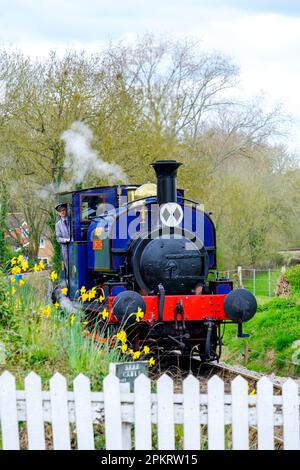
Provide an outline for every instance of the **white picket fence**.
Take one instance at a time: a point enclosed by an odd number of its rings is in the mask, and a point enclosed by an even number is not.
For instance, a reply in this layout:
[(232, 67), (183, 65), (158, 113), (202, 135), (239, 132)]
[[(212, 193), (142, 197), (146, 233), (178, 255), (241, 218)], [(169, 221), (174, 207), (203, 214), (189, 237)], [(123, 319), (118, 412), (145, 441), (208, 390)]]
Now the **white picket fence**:
[[(112, 374), (104, 378), (104, 392), (91, 392), (89, 379), (81, 374), (74, 379), (73, 392), (68, 391), (66, 380), (63, 376), (57, 373), (50, 379), (50, 391), (42, 391), (40, 376), (32, 372), (25, 378), (25, 391), (16, 390), (15, 377), (6, 371), (0, 377), (1, 449), (20, 449), (20, 433), (26, 431), (29, 449), (45, 449), (45, 423), (51, 423), (52, 433), (52, 448), (57, 449), (71, 449), (71, 431), (76, 434), (77, 449), (95, 449), (95, 424), (103, 424), (105, 437), (105, 448), (109, 450), (119, 449), (127, 450), (132, 448), (147, 450), (152, 449), (153, 434), (157, 440), (157, 448), (161, 450), (175, 450), (175, 424), (182, 425), (183, 437), (182, 447), (186, 450), (211, 449), (247, 449), (254, 446), (248, 441), (254, 426), (258, 449), (274, 449), (274, 429), (279, 430), (284, 444), (284, 449), (300, 449), (299, 422), (299, 395), (298, 386), (292, 379), (287, 379), (282, 388), (282, 395), (273, 395), (273, 385), (266, 377), (258, 381), (256, 395), (249, 395), (248, 384), (242, 377), (236, 377), (231, 384), (231, 394), (224, 394), (224, 382), (216, 375), (209, 380), (206, 393), (200, 393), (198, 380), (191, 375), (184, 380), (182, 393), (174, 393), (174, 385), (170, 376), (164, 375), (157, 381), (157, 393), (151, 393), (151, 381), (142, 374), (135, 381), (134, 394)], [(21, 426), (19, 432), (19, 422), (26, 422), (26, 428)], [(226, 430), (230, 428), (230, 440)]]

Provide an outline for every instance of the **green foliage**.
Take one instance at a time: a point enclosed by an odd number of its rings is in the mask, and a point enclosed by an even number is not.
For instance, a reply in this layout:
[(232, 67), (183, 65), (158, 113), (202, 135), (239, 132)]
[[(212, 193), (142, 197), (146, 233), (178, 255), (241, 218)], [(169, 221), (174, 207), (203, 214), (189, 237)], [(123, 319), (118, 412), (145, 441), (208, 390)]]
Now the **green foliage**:
[[(283, 148), (269, 145), (270, 139), (278, 130), (278, 123), (284, 120), (275, 109), (268, 114), (263, 112), (264, 106), (257, 101), (251, 103), (223, 100), (224, 92), (234, 89), (238, 72), (237, 67), (228, 58), (202, 51), (190, 40), (180, 41), (170, 38), (160, 39), (147, 35), (131, 45), (109, 45), (96, 55), (69, 51), (61, 58), (53, 51), (45, 61), (31, 60), (20, 53), (4, 50), (0, 55), (1, 78), (6, 90), (0, 110), (1, 125), (0, 134), (2, 167), (7, 168), (6, 180), (10, 189), (10, 201), (13, 211), (21, 211), (28, 225), (30, 238), (29, 250), (32, 257), (36, 257), (39, 238), (53, 213), (53, 193), (67, 188), (74, 189), (70, 166), (65, 165), (65, 152), (61, 136), (76, 120), (87, 124), (93, 133), (93, 148), (105, 162), (114, 162), (120, 165), (129, 177), (130, 183), (142, 183), (155, 180), (154, 172), (149, 172), (149, 164), (155, 159), (175, 158), (185, 163), (179, 173), (178, 185), (188, 191), (187, 195), (204, 203), (207, 210), (212, 210), (217, 227), (218, 247), (218, 261), (225, 270), (241, 263), (255, 265), (268, 260), (293, 237), (299, 238), (297, 193), (294, 174), (288, 173), (290, 159)], [(82, 187), (110, 184), (109, 178), (91, 171), (81, 183)], [(53, 238), (55, 254), (54, 265), (58, 270), (59, 248)], [(54, 224), (52, 219), (48, 225), (54, 235)], [(293, 205), (295, 211), (286, 210)], [(6, 155), (11, 157), (6, 163)]]
[(4, 181), (0, 181), (0, 268), (3, 268), (5, 262), (6, 254), (6, 243), (5, 234), (7, 230), (7, 221), (8, 201), (8, 197), (6, 184)]
[[(79, 312), (75, 315), (62, 314), (56, 307), (44, 301), (47, 289), (47, 276), (38, 276), (33, 273), (26, 277), (25, 285), (19, 286), (17, 282), (13, 284), (1, 274), (0, 279), (0, 329), (1, 341), (5, 343), (6, 355), (5, 369), (13, 368), (17, 376), (17, 383), (21, 384), (26, 374), (32, 370), (39, 374), (43, 381), (48, 381), (55, 371), (59, 371), (72, 381), (77, 374), (83, 373), (90, 377), (93, 388), (99, 390), (102, 386), (102, 379), (108, 374), (110, 362), (118, 362), (120, 358), (120, 349), (117, 345), (111, 346), (104, 333), (97, 331), (98, 341), (95, 341), (96, 330), (88, 335), (83, 334), (82, 318), (85, 312)], [(12, 295), (12, 285), (17, 291)]]
[[(300, 332), (299, 328), (300, 320), (300, 309), (299, 300), (296, 296), (289, 299), (274, 298), (269, 302), (259, 306), (257, 313), (249, 322), (244, 325), (245, 332), (250, 333), (250, 337), (247, 341), (250, 349), (249, 356), (248, 368), (259, 371), (269, 373), (275, 373), (290, 375), (297, 374), (297, 366), (292, 363), (292, 355), (293, 353), (292, 344), (295, 340), (300, 339)], [(236, 326), (228, 326), (225, 333), (224, 342), (226, 346), (224, 360), (236, 363), (237, 361), (243, 363), (244, 343), (246, 342), (236, 337)]]
[(296, 265), (296, 266), (287, 269), (286, 274), (285, 273), (286, 278), (290, 284), (291, 288), (291, 291), (294, 293), (300, 293), (300, 265)]
[(47, 222), (47, 224), (50, 230), (51, 236), (51, 241), (53, 248), (54, 252), (52, 260), (52, 266), (55, 271), (59, 273), (61, 269), (61, 253), (60, 246), (56, 239), (55, 231), (56, 215), (54, 211), (52, 209), (49, 214)]
[(281, 332), (277, 337), (275, 341), (275, 350), (279, 352), (290, 346), (297, 338), (298, 340), (298, 335), (294, 333), (289, 333)]
[(14, 307), (11, 296), (11, 286), (8, 280), (4, 276), (3, 272), (0, 269), (0, 321), (2, 325), (7, 326), (12, 326), (14, 317)]

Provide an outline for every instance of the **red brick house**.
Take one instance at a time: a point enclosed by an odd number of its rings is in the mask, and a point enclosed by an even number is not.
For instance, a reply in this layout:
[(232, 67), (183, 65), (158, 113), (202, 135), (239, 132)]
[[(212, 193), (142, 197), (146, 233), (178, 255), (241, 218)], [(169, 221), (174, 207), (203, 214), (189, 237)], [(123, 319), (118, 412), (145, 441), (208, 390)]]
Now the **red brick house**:
[[(25, 220), (23, 219), (21, 214), (10, 214), (8, 218), (8, 224), (9, 232), (7, 235), (7, 241), (15, 251), (19, 251), (23, 248), (26, 248), (29, 244), (29, 231), (28, 226)], [(42, 260), (45, 264), (49, 264), (51, 262), (54, 252), (52, 244), (49, 238), (46, 234), (43, 234), (40, 239), (38, 255), (39, 260)]]

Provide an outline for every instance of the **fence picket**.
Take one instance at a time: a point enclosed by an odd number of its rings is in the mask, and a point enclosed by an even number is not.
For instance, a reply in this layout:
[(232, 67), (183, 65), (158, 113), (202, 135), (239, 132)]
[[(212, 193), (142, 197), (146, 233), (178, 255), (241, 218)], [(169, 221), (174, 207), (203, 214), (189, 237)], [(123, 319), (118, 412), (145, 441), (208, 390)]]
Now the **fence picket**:
[(87, 377), (80, 373), (75, 379), (73, 383), (74, 389), (75, 408), (76, 422), (77, 442), (77, 446), (79, 450), (94, 450), (94, 437), (92, 415), (91, 402), (90, 385), (90, 381)]
[(249, 450), (249, 425), (258, 427), (258, 449), (274, 449), (274, 427), (282, 426), (284, 449), (291, 450), (300, 450), (300, 397), (297, 383), (288, 378), (282, 388), (282, 395), (273, 395), (273, 384), (265, 376), (257, 383), (257, 396), (248, 396), (247, 383), (241, 376), (232, 380), (232, 393), (224, 395), (224, 382), (216, 375), (208, 381), (207, 394), (199, 394), (199, 381), (191, 375), (183, 383), (183, 393), (173, 393), (173, 381), (165, 374), (157, 381), (157, 394), (151, 394), (151, 381), (142, 374), (135, 380), (135, 394), (129, 393), (129, 384), (120, 384), (119, 379), (112, 373), (103, 380), (104, 392), (91, 392), (89, 379), (81, 374), (74, 380), (74, 392), (68, 392), (65, 378), (59, 374), (55, 374), (50, 381), (50, 392), (41, 390), (41, 378), (32, 372), (25, 379), (25, 390), (16, 390), (14, 377), (8, 372), (4, 372), (0, 378), (0, 409), (2, 440), (2, 449), (20, 449), (18, 422), (27, 422), (28, 449), (45, 449), (44, 421), (52, 423), (54, 449), (70, 449), (70, 423), (76, 423), (78, 449), (95, 449), (93, 423), (105, 423), (106, 450), (126, 450), (132, 447), (131, 433), (133, 425), (135, 430), (135, 450), (150, 450), (152, 446), (152, 423), (158, 423), (158, 450), (175, 450), (175, 424), (184, 425), (184, 450), (198, 450), (200, 446), (200, 423), (208, 426), (208, 449), (221, 450), (225, 448), (225, 425), (231, 424), (233, 450)]
[(208, 448), (211, 450), (224, 450), (225, 446), (224, 416), (224, 383), (219, 377), (215, 375), (208, 382)]
[(257, 386), (257, 417), (258, 439), (258, 450), (274, 450), (274, 422), (273, 399), (273, 385), (270, 380), (264, 377), (258, 381)]
[(173, 393), (173, 381), (166, 373), (158, 379), (157, 384), (157, 411), (158, 433), (158, 450), (170, 450), (174, 449), (175, 442), (174, 431), (174, 416)]
[(15, 378), (13, 375), (6, 371), (0, 376), (0, 403), (1, 421), (2, 443), (2, 448), (5, 450), (19, 450), (20, 446), (19, 441), (19, 435), (17, 413), (16, 391)]
[(240, 375), (233, 380), (231, 384), (232, 396), (232, 436), (233, 450), (249, 450), (249, 436), (248, 413), (248, 396), (247, 383)]
[(151, 383), (150, 379), (143, 374), (141, 374), (135, 379), (134, 386), (134, 403), (135, 425), (135, 450), (152, 450), (151, 425)]
[(200, 405), (199, 382), (196, 378), (191, 375), (183, 381), (183, 395), (184, 415), (183, 419), (184, 423), (184, 450), (200, 450)]
[(66, 380), (61, 374), (57, 373), (50, 379), (51, 414), (52, 416), (53, 444), (55, 450), (70, 450), (70, 433), (68, 412), (67, 399), (67, 387)]
[(283, 400), (283, 424), (284, 446), (284, 450), (300, 450), (299, 429), (299, 407), (298, 386), (293, 380), (289, 379), (283, 384), (282, 390)]
[(122, 450), (123, 446), (122, 439), (122, 424), (121, 413), (120, 390), (120, 385), (119, 380), (114, 374), (110, 373), (103, 381), (104, 397), (105, 421), (105, 428), (106, 450)]
[(26, 414), (28, 441), (28, 446), (29, 450), (45, 450), (45, 436), (43, 412), (41, 378), (33, 372), (30, 372), (25, 379)]

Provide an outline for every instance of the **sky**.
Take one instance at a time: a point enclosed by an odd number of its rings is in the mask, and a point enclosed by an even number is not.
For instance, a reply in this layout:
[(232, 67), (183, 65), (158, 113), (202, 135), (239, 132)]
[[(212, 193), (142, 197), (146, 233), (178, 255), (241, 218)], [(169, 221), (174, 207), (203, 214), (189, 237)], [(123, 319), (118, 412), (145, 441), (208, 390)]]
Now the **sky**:
[(199, 41), (199, 47), (205, 51), (215, 51), (229, 56), (240, 69), (240, 83), (237, 94), (247, 99), (260, 95), (264, 97), (266, 110), (282, 103), (283, 110), (292, 117), (293, 121), (289, 138), (286, 142), (290, 150), (300, 154), (300, 0), (104, 0), (0, 0), (0, 47), (17, 47), (33, 57), (46, 57), (50, 49), (56, 49), (62, 52), (69, 48), (84, 49), (91, 52), (97, 51), (110, 41), (124, 40), (130, 42), (147, 33), (152, 33), (158, 36), (170, 35), (176, 38), (192, 37)]

